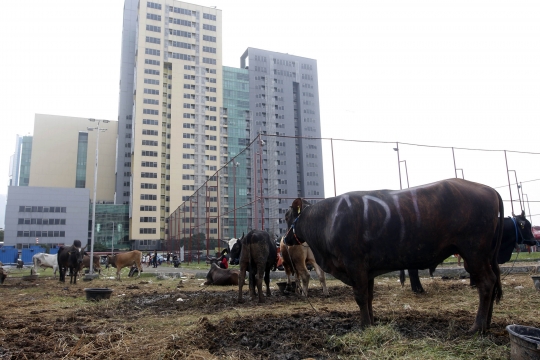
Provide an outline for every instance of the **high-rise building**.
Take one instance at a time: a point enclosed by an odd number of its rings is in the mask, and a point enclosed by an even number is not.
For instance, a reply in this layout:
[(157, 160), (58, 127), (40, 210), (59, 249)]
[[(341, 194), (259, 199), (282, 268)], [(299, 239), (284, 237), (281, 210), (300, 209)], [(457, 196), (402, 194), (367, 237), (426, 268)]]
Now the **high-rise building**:
[(9, 186), (28, 186), (29, 182), (30, 168), (30, 164), (32, 152), (32, 136), (21, 136), (17, 135), (15, 152), (10, 159)]
[(291, 198), (302, 197), (313, 200), (324, 198), (323, 167), (317, 71), (317, 61), (313, 59), (253, 48), (248, 48), (241, 58), (241, 69), (248, 69), (250, 90), (249, 97), (251, 128), (249, 139), (253, 140), (260, 134), (265, 135), (266, 142), (257, 147), (261, 153), (263, 173), (261, 177), (256, 174), (251, 175), (256, 181), (253, 191), (257, 192), (262, 184), (264, 200), (264, 209), (255, 209), (253, 228), (264, 229), (276, 235), (283, 234), (286, 230), (283, 212), (291, 202)]
[(222, 107), (221, 20), (221, 10), (172, 0), (136, 1), (127, 0), (124, 9), (124, 18), (119, 111), (119, 129), (116, 195), (116, 203), (125, 203), (129, 194), (131, 224), (130, 238), (136, 241), (134, 248), (155, 248), (158, 240), (165, 238), (165, 218), (210, 177), (224, 163), (222, 149), (227, 143), (225, 117)]

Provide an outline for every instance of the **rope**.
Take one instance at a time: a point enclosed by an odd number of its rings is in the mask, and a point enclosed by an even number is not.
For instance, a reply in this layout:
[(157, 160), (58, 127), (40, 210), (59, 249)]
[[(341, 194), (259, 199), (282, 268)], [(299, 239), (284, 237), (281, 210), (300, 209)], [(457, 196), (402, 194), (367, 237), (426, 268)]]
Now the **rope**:
[[(298, 272), (295, 267), (290, 254), (289, 247), (287, 244), (287, 251), (289, 259), (295, 275), (296, 282), (297, 286), (296, 284), (297, 289), (300, 285), (300, 292), (305, 295), (304, 296), (305, 299), (309, 304), (315, 312), (317, 314), (319, 314), (319, 312), (313, 305), (309, 299), (306, 292), (305, 294), (304, 291), (301, 280), (298, 276)], [(293, 245), (296, 246), (298, 245)], [(302, 246), (304, 245), (299, 245)]]

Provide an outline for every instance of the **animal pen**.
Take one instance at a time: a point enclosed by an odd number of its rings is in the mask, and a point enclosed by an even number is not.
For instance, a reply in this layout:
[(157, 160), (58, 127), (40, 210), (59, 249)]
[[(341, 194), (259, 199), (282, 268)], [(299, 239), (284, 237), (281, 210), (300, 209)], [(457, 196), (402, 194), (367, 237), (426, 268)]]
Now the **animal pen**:
[[(538, 163), (540, 153), (515, 151), (426, 145), (397, 142), (285, 136), (276, 131), (275, 135), (261, 133), (253, 140), (239, 139), (238, 148), (230, 147), (221, 153), (223, 166), (210, 176), (195, 181), (192, 195), (183, 197), (182, 203), (167, 217), (164, 248), (170, 252), (184, 252), (184, 262), (199, 262), (226, 247), (225, 241), (239, 237), (253, 229), (264, 229), (276, 240), (287, 232), (284, 214), (294, 199), (301, 197), (313, 203), (328, 197), (351, 191), (386, 189), (403, 189), (448, 178), (457, 177), (485, 184), (494, 188), (500, 193), (504, 201), (506, 214), (525, 212), (532, 224), (540, 215), (540, 170), (531, 164)], [(286, 164), (295, 164), (296, 173), (291, 174), (291, 167)], [(324, 157), (324, 163), (313, 158)], [(323, 164), (323, 169), (318, 168), (318, 164)], [(193, 166), (206, 166), (202, 163)]]

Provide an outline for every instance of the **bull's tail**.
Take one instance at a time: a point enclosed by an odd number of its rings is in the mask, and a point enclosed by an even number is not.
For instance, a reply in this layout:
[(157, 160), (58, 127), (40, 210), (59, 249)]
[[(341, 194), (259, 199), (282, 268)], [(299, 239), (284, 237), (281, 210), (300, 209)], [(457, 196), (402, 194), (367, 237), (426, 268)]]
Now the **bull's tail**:
[(498, 197), (499, 203), (499, 221), (497, 225), (495, 236), (496, 241), (494, 250), (491, 261), (491, 266), (496, 276), (496, 281), (493, 295), (497, 303), (498, 304), (503, 294), (501, 280), (501, 275), (500, 270), (497, 259), (502, 240), (503, 233), (504, 213), (504, 207), (502, 199), (499, 193), (496, 191)]

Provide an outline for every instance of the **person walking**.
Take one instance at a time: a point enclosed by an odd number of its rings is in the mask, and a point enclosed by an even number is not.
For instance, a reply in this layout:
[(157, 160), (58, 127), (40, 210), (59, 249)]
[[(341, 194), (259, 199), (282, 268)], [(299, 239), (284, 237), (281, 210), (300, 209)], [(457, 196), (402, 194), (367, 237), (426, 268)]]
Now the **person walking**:
[(158, 261), (157, 258), (157, 250), (154, 251), (153, 262), (153, 268), (157, 268)]

